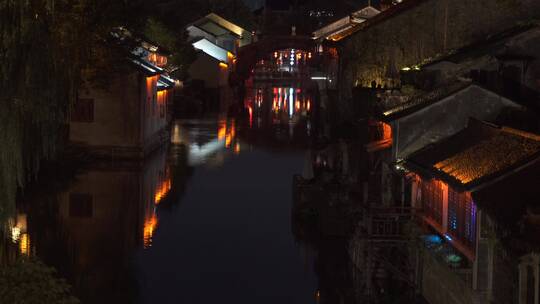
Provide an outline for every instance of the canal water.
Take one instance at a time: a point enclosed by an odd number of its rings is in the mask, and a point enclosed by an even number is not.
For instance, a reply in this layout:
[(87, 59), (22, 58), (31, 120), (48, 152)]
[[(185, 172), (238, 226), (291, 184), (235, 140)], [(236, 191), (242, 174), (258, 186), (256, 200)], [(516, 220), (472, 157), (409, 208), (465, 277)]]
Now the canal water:
[[(134, 256), (134, 268), (139, 281), (142, 303), (201, 303), (226, 302), (230, 299), (237, 303), (312, 303), (318, 286), (312, 259), (295, 240), (291, 232), (292, 176), (302, 171), (304, 153), (300, 150), (280, 150), (254, 145), (237, 138), (234, 123), (222, 121), (220, 125), (208, 120), (191, 121), (176, 121), (173, 130), (174, 145), (171, 152), (172, 158), (186, 159), (192, 171), (190, 177), (185, 180), (185, 191), (172, 204), (171, 208), (157, 208), (158, 226), (148, 247), (137, 250)], [(177, 149), (177, 143), (185, 145), (186, 149)]]
[(142, 162), (127, 162), (116, 160), (94, 161), (85, 164), (70, 177), (42, 181), (17, 203), (17, 214), (7, 221), (6, 238), (0, 243), (3, 260), (12, 260), (19, 256), (37, 257), (47, 265), (55, 268), (60, 278), (65, 278), (75, 296), (86, 303), (320, 303), (321, 283), (317, 270), (317, 250), (295, 237), (291, 212), (293, 205), (292, 176), (303, 172), (308, 142), (312, 132), (310, 115), (313, 99), (298, 87), (263, 88), (253, 89), (246, 99), (247, 112), (239, 117), (228, 117), (224, 114), (198, 119), (175, 120), (172, 126), (170, 143)]

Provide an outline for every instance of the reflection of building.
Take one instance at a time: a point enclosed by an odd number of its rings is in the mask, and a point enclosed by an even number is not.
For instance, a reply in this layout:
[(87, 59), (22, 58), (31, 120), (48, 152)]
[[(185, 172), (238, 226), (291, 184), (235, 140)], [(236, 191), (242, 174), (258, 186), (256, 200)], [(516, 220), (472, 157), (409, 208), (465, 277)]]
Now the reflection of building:
[(59, 197), (59, 217), (68, 248), (76, 248), (75, 252), (67, 249), (72, 262), (70, 271), (75, 280), (75, 287), (81, 294), (82, 299), (88, 299), (92, 302), (98, 302), (105, 296), (125, 292), (125, 288), (128, 263), (131, 252), (141, 244), (151, 246), (152, 237), (157, 227), (157, 218), (155, 206), (170, 188), (170, 180), (168, 179), (164, 152), (154, 156), (141, 167), (130, 165), (112, 168), (108, 167), (92, 169), (78, 177), (75, 183)]
[[(121, 162), (114, 164), (96, 163), (79, 175), (66, 189), (59, 193), (48, 193), (25, 199), (31, 202), (28, 206), (27, 215), (18, 216), (12, 225), (12, 238), (17, 243), (21, 253), (27, 255), (36, 255), (47, 264), (57, 269), (60, 276), (66, 279), (73, 288), (73, 293), (85, 303), (125, 303), (132, 302), (132, 296), (135, 291), (135, 281), (130, 270), (132, 255), (140, 247), (147, 248), (152, 245), (153, 237), (157, 230), (159, 221), (157, 207), (170, 199), (174, 174), (181, 175), (186, 172), (176, 173), (168, 166), (166, 150), (159, 150), (152, 154), (144, 163), (134, 162)], [(181, 182), (186, 182), (184, 174)]]
[(260, 142), (267, 140), (288, 141), (297, 144), (303, 143), (308, 138), (314, 134), (312, 127), (312, 120), (317, 110), (313, 90), (310, 86), (299, 86), (289, 85), (281, 86), (265, 84), (261, 83), (252, 88), (246, 89), (246, 95), (244, 101), (244, 107), (246, 108), (248, 116), (249, 130), (243, 134), (250, 143)]
[(172, 142), (175, 147), (185, 147), (185, 154), (188, 166), (193, 166), (208, 162), (215, 164), (222, 162), (226, 154), (231, 150), (235, 155), (241, 152), (242, 146), (237, 133), (237, 124), (235, 119), (231, 119), (221, 118), (217, 122), (211, 121), (200, 122), (196, 125), (184, 126), (181, 121), (176, 121), (173, 126), (172, 131)]
[[(27, 213), (18, 213), (15, 217), (8, 222), (9, 229), (10, 235), (10, 239), (13, 244), (16, 244), (18, 253), (25, 256), (29, 256), (33, 254), (34, 251), (28, 230), (27, 217)], [(14, 254), (11, 251), (10, 254)]]
[[(144, 41), (138, 41), (139, 46), (127, 52), (125, 61), (118, 64), (124, 67), (123, 72), (115, 72), (109, 75), (104, 75), (101, 81), (87, 78), (78, 94), (78, 98), (71, 112), (69, 139), (74, 143), (85, 147), (97, 154), (125, 158), (141, 158), (156, 148), (166, 138), (162, 136), (166, 131), (168, 106), (172, 101), (173, 91), (175, 80), (169, 77), (164, 69), (167, 63), (167, 53), (162, 51), (159, 47)], [(122, 31), (120, 35), (131, 35)]]

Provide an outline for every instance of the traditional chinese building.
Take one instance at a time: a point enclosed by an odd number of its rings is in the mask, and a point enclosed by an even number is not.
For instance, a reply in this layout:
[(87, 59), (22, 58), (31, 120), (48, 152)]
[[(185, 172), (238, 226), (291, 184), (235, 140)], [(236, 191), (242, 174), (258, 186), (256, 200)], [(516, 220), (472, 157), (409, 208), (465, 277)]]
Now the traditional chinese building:
[(540, 129), (538, 97), (539, 95), (535, 80), (540, 75), (535, 67), (539, 62), (531, 53), (540, 47), (540, 32), (537, 26), (530, 25), (516, 27), (492, 36), (485, 40), (479, 41), (424, 65), (403, 68), (400, 75), (403, 87), (398, 89), (378, 88), (363, 88), (356, 91), (372, 91), (368, 94), (361, 94), (354, 100), (361, 113), (367, 118), (369, 134), (366, 148), (370, 155), (375, 178), (381, 182), (382, 194), (381, 200), (385, 203), (400, 202), (408, 204), (406, 191), (407, 187), (398, 181), (395, 170), (395, 164), (404, 159), (411, 153), (441, 139), (454, 134), (465, 128), (470, 117), (491, 122), (513, 126), (520, 129), (536, 132)]
[(72, 143), (86, 149), (99, 156), (119, 158), (143, 158), (156, 148), (167, 138), (168, 108), (172, 101), (175, 80), (167, 75), (165, 68), (167, 64), (167, 52), (162, 52), (158, 46), (140, 39), (138, 46), (126, 53), (126, 58), (117, 64), (122, 68), (106, 77), (107, 81), (86, 78), (78, 92), (78, 97), (70, 113), (70, 123), (69, 138)]
[(203, 96), (205, 100), (199, 101), (202, 102), (202, 108), (216, 108), (215, 104), (219, 103), (219, 107), (227, 109), (228, 101), (232, 99), (232, 92), (229, 87), (229, 74), (235, 69), (237, 49), (251, 43), (253, 39), (252, 33), (229, 21), (213, 13), (211, 13), (186, 26), (190, 41), (197, 52), (197, 58), (190, 66), (188, 71), (190, 76), (189, 81), (200, 84), (204, 89)]
[(325, 40), (338, 41), (342, 39), (356, 26), (379, 14), (381, 12), (375, 8), (371, 6), (367, 6), (359, 10), (353, 12), (348, 15), (322, 27), (313, 32), (313, 39), (318, 40)]
[(228, 85), (228, 75), (235, 62), (235, 58), (238, 48), (252, 43), (252, 33), (229, 21), (213, 13), (211, 13), (189, 25), (186, 28), (194, 48), (199, 51), (198, 56), (194, 63), (190, 67), (189, 72), (192, 79), (203, 80), (206, 88), (222, 88)]
[[(532, 221), (523, 210), (525, 206), (533, 206), (540, 192), (535, 186), (540, 169), (540, 135), (533, 134), (472, 119), (465, 129), (434, 144), (429, 145), (409, 156), (404, 163), (405, 170), (409, 170), (407, 177), (412, 183), (410, 194), (413, 209), (422, 210), (417, 215), (430, 239), (426, 239), (427, 247), (436, 246), (429, 240), (434, 239), (445, 250), (430, 250), (422, 270), (426, 276), (420, 284), (427, 298), (439, 299), (432, 303), (473, 303), (472, 299), (480, 294), (497, 303), (517, 303), (518, 297), (510, 291), (513, 287), (528, 289), (520, 282), (519, 286), (499, 284), (497, 280), (505, 280), (503, 272), (508, 271), (507, 276), (528, 276), (520, 272), (516, 272), (500, 254), (501, 250), (507, 254), (526, 255), (535, 254), (537, 249), (525, 249), (521, 246), (514, 246), (516, 240), (504, 240), (504, 235), (512, 234), (515, 239), (517, 221)], [(431, 281), (432, 271), (441, 265), (447, 265), (443, 272), (449, 275), (437, 274), (440, 279), (438, 283)], [(532, 283), (533, 295), (538, 293), (539, 279), (535, 276)], [(506, 243), (503, 249), (494, 246), (495, 239)], [(522, 300), (518, 303), (537, 303), (537, 296), (532, 296), (533, 301)], [(517, 232), (520, 238), (527, 238), (528, 232)], [(537, 225), (528, 225), (535, 232)], [(443, 264), (435, 262), (442, 258)], [(536, 263), (532, 269), (539, 269)], [(492, 211), (484, 214), (484, 209)], [(467, 288), (460, 291), (459, 286)], [(510, 220), (511, 224), (503, 225)], [(518, 296), (524, 299), (528, 296)], [(453, 297), (455, 301), (447, 300)]]

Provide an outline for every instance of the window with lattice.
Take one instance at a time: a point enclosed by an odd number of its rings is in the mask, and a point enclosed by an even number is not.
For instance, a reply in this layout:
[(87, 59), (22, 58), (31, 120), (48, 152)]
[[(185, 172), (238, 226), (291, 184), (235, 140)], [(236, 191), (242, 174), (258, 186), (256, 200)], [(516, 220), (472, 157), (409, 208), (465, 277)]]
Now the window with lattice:
[(448, 199), (448, 233), (455, 239), (459, 241), (470, 249), (474, 251), (476, 239), (476, 207), (469, 192), (458, 192), (453, 189), (449, 188)]

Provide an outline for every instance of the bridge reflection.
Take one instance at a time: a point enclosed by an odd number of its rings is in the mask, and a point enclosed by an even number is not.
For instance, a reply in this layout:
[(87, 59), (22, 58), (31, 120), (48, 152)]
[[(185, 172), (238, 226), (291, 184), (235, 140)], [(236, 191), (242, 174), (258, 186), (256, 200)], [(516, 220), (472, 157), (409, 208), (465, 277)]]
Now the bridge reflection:
[(267, 83), (259, 83), (247, 89), (244, 106), (247, 110), (249, 116), (248, 123), (249, 128), (242, 134), (248, 142), (263, 144), (266, 140), (266, 144), (274, 144), (285, 143), (289, 146), (307, 145), (313, 134), (313, 128), (317, 105), (317, 91), (309, 86), (300, 86), (293, 83), (282, 86), (277, 86)]

